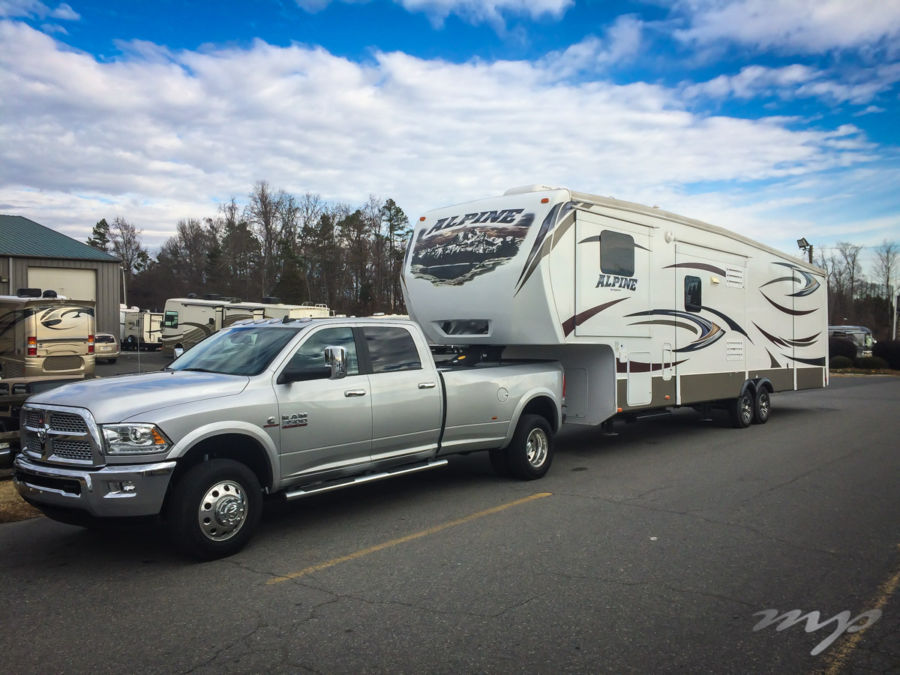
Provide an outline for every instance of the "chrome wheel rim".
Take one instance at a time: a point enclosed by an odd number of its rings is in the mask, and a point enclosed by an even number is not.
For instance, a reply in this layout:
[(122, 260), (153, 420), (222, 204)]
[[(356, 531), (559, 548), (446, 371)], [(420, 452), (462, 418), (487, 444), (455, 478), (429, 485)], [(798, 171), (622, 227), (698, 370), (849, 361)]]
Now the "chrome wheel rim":
[(749, 395), (745, 394), (741, 399), (741, 415), (743, 420), (748, 423), (753, 419), (753, 402)]
[(198, 514), (198, 520), (201, 530), (205, 537), (213, 541), (226, 541), (237, 534), (246, 520), (248, 507), (246, 495), (241, 485), (234, 481), (225, 480), (216, 483), (209, 488), (200, 503)]
[(547, 459), (549, 448), (549, 442), (545, 433), (540, 428), (535, 428), (530, 431), (526, 441), (526, 457), (528, 464), (534, 468), (538, 468), (542, 466)]
[(759, 396), (758, 412), (761, 419), (765, 419), (769, 416), (770, 404), (770, 398), (768, 393), (764, 393)]

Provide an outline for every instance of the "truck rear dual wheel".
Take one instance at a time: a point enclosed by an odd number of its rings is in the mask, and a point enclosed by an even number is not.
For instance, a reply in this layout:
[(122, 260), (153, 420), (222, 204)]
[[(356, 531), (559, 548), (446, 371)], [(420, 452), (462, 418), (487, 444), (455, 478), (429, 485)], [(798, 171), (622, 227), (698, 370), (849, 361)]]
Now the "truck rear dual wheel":
[(490, 451), (491, 463), (496, 472), (501, 475), (510, 475), (522, 480), (532, 480), (540, 478), (546, 474), (552, 462), (553, 454), (552, 435), (549, 423), (544, 417), (537, 415), (522, 415), (512, 440), (506, 448)]
[(189, 556), (202, 560), (211, 560), (235, 554), (248, 542), (259, 521), (262, 509), (262, 494), (258, 478), (246, 465), (227, 459), (214, 459), (195, 466), (186, 472), (177, 483), (170, 498), (169, 519), (170, 532), (175, 544)]

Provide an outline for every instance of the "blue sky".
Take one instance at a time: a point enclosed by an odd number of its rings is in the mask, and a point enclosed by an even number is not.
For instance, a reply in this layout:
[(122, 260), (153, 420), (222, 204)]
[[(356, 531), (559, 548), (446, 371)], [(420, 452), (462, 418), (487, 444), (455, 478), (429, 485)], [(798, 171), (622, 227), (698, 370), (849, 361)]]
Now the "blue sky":
[(83, 240), (98, 219), (120, 216), (137, 225), (151, 251), (173, 234), (178, 220), (215, 216), (217, 205), (233, 197), (242, 203), (257, 180), (296, 194), (317, 193), (329, 201), (360, 205), (371, 195), (395, 199), (411, 218), (430, 208), (498, 193), (518, 184), (543, 183), (646, 203), (721, 225), (792, 253), (802, 235), (825, 251), (841, 240), (869, 247), (900, 236), (900, 6), (897, 0), (688, 0), (633, 2), (545, 0), (262, 0), (255, 2), (52, 2), (0, 0), (0, 212), (23, 215)]

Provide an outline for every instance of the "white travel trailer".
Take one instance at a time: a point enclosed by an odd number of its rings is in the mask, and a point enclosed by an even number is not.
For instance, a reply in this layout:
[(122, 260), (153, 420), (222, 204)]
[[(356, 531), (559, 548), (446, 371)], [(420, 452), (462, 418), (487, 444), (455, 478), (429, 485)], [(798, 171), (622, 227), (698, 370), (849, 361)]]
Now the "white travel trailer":
[(234, 302), (228, 299), (171, 298), (166, 301), (163, 315), (162, 332), (162, 352), (169, 356), (173, 356), (176, 349), (187, 350), (213, 333), (238, 321), (252, 319), (275, 318), (323, 318), (331, 315), (329, 308), (321, 304), (292, 305), (276, 303), (272, 304), (244, 302)]
[(129, 311), (124, 313), (124, 328), (121, 343), (123, 350), (155, 350), (162, 347), (162, 330), (163, 314), (158, 312), (140, 311)]
[(417, 221), (404, 265), (403, 280), (407, 309), (435, 345), (470, 345), (511, 358), (553, 358), (565, 365), (568, 423), (599, 424), (620, 413), (631, 415), (666, 407), (713, 404), (729, 407), (736, 427), (768, 420), (771, 393), (828, 386), (826, 284), (823, 270), (725, 229), (637, 204), (560, 189), (535, 186), (510, 190), (503, 196), (429, 211)]
[(56, 296), (56, 292), (36, 289), (23, 289), (24, 295), (0, 296), (0, 378), (45, 378), (49, 376), (80, 377), (93, 377), (95, 369), (94, 341), (95, 337), (95, 310), (93, 301), (78, 301)]

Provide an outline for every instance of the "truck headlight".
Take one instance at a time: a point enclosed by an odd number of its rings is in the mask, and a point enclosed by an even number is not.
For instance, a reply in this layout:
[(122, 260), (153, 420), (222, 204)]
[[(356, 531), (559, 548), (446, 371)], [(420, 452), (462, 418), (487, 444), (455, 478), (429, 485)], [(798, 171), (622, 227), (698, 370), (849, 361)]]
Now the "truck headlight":
[(149, 424), (135, 423), (128, 424), (103, 425), (102, 428), (107, 454), (133, 454), (156, 453), (164, 452), (170, 447), (171, 443), (155, 425)]

